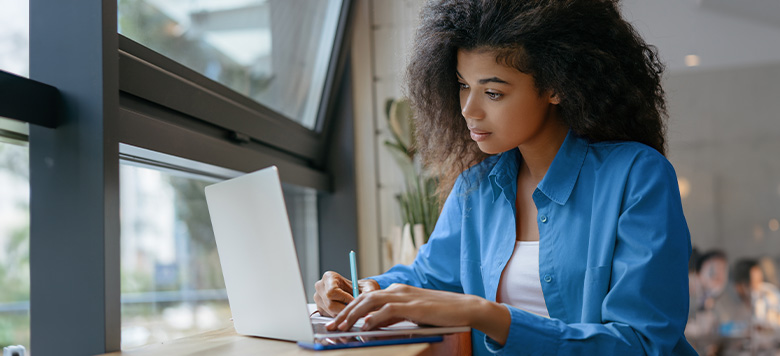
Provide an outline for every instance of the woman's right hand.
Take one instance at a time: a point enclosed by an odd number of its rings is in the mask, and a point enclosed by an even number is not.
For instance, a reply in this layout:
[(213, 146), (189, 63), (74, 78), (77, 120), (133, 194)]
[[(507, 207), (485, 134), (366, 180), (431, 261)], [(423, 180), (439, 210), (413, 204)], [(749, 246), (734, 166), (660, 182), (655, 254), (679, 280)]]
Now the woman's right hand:
[[(321, 315), (330, 317), (335, 316), (349, 304), (354, 298), (352, 294), (352, 281), (333, 271), (324, 272), (322, 279), (315, 283), (315, 289), (314, 300)], [(371, 279), (358, 280), (358, 286), (360, 293), (365, 293), (375, 291), (381, 289), (377, 282)]]

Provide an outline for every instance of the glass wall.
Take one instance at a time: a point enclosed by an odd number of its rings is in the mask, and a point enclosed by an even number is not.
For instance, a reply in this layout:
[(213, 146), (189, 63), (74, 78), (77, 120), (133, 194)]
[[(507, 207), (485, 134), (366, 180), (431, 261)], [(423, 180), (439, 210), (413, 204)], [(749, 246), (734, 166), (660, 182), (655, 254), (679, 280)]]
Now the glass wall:
[(174, 0), (119, 0), (119, 32), (124, 35), (276, 111), (310, 129), (315, 125), (334, 42), (342, 0)]
[[(205, 331), (231, 326), (231, 316), (220, 263), (205, 199), (204, 188), (218, 180), (171, 170), (163, 170), (125, 163), (121, 165), (121, 233), (122, 348), (126, 349), (194, 334)], [(285, 185), (285, 197), (305, 280), (312, 287), (318, 272), (316, 217), (316, 196), (312, 190)]]

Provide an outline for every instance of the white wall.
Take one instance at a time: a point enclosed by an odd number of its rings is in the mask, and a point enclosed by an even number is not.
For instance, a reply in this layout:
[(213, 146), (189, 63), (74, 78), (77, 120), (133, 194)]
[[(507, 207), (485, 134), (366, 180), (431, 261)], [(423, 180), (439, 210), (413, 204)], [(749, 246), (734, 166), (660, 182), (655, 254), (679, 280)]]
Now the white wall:
[(416, 26), (421, 0), (358, 0), (357, 16), (353, 39), (352, 56), (355, 79), (355, 118), (358, 183), (359, 238), (361, 277), (380, 273), (390, 267), (388, 261), (383, 261), (381, 247), (393, 227), (401, 224), (400, 211), (395, 197), (403, 188), (403, 177), (384, 145), (384, 141), (390, 137), (384, 111), (386, 99), (402, 97), (402, 76)]
[(671, 124), (669, 128), (669, 157), (679, 176), (690, 181), (690, 194), (682, 200), (694, 244), (703, 249), (718, 247), (728, 252), (731, 258), (746, 257), (757, 257), (769, 254), (776, 258), (780, 251), (780, 231), (770, 229), (770, 219), (780, 219), (780, 61), (772, 64), (745, 67), (671, 74), (664, 85), (668, 93)]

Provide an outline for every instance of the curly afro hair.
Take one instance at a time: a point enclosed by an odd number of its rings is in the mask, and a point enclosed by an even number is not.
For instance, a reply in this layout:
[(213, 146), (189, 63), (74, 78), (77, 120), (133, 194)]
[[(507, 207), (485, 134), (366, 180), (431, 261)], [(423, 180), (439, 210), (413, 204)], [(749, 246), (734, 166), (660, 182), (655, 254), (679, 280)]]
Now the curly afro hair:
[(577, 134), (593, 142), (618, 140), (635, 141), (646, 144), (665, 155), (665, 119), (667, 115), (664, 90), (660, 84), (664, 68), (654, 46), (648, 45), (631, 25), (622, 18), (617, 0), (431, 0), (423, 8), (406, 74), (407, 94), (414, 108), (417, 131), (416, 149), (425, 163), (440, 179), (439, 198), (446, 198), (459, 173), (487, 157), (470, 138), (461, 110), (456, 72), (458, 50), (486, 50), (496, 55), (497, 62), (531, 75), (539, 92), (553, 91), (561, 99), (558, 109), (560, 119)]

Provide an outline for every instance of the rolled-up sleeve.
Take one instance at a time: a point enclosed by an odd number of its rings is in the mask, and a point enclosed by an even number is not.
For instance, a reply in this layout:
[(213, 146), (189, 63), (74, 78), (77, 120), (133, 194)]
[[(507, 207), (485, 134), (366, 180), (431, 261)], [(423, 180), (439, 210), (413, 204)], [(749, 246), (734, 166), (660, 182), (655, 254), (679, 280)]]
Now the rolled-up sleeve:
[(559, 319), (541, 317), (507, 305), (512, 319), (507, 341), (503, 346), (485, 337), (486, 348), (495, 354), (518, 355), (695, 355), (696, 353), (684, 339), (683, 332), (687, 319), (688, 301), (687, 263), (690, 252), (690, 237), (682, 210), (676, 176), (670, 163), (660, 155), (644, 153), (636, 157), (626, 179), (620, 214), (615, 231), (616, 235), (611, 267), (605, 265), (605, 276), (609, 281), (609, 288), (601, 303), (601, 323), (566, 323)]
[(461, 226), (463, 218), (461, 203), (461, 194), (462, 178), (458, 178), (455, 183), (451, 192), (446, 200), (429, 241), (421, 247), (412, 265), (396, 265), (382, 275), (375, 276), (370, 278), (376, 280), (383, 289), (394, 283), (400, 283), (418, 287), (463, 293), (460, 277), (460, 267)]

